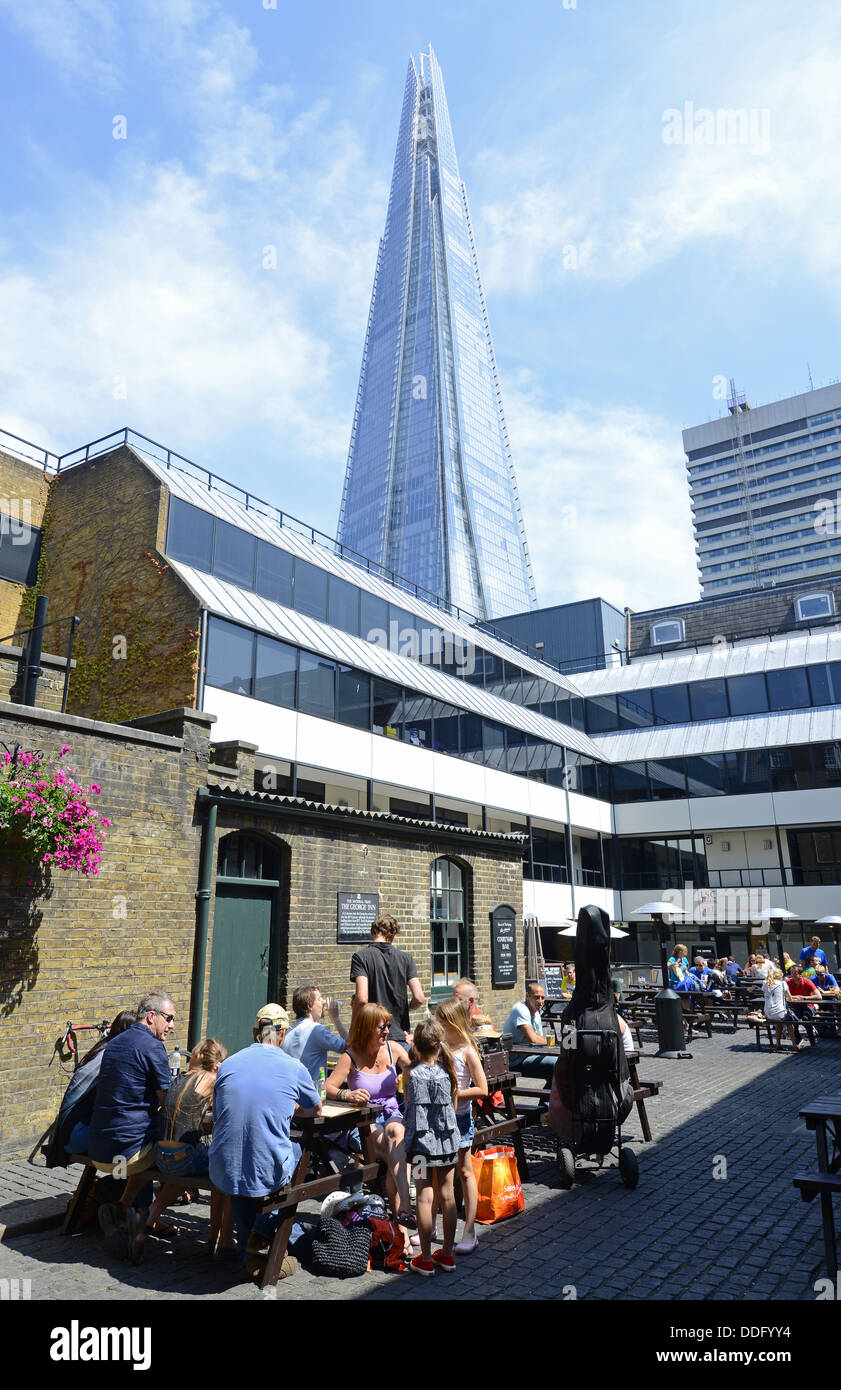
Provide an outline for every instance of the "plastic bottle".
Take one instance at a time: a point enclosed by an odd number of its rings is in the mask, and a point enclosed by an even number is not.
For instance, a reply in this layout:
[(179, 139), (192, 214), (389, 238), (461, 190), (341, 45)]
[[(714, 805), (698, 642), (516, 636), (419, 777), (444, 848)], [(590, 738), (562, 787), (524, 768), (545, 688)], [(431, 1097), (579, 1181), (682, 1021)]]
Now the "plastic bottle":
[(319, 1069), (318, 1078), (318, 1089), (319, 1097), (322, 1103), (326, 1100), (326, 1071), (323, 1066)]
[(181, 1053), (179, 1048), (177, 1045), (172, 1052), (170, 1063), (170, 1071), (173, 1076), (180, 1074), (181, 1068)]

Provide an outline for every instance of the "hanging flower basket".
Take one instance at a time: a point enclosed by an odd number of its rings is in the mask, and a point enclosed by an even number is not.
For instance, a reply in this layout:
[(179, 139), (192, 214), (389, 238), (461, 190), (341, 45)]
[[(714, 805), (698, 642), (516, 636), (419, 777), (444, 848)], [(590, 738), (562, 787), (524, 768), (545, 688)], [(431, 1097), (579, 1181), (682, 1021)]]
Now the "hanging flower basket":
[(77, 871), (87, 877), (99, 874), (103, 844), (102, 832), (111, 822), (94, 811), (88, 799), (88, 795), (100, 796), (101, 788), (94, 783), (85, 791), (75, 780), (73, 773), (62, 765), (62, 760), (72, 750), (65, 744), (57, 756), (25, 751), (14, 757), (8, 751), (0, 754), (0, 849), (25, 864)]

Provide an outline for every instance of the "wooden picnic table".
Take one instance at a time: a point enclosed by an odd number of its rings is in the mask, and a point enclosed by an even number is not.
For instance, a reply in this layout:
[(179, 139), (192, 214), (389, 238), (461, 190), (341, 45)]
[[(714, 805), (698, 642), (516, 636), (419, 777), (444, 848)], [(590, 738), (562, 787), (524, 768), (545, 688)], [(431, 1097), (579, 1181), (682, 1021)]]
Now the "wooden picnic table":
[(798, 1112), (805, 1121), (807, 1128), (815, 1132), (818, 1173), (801, 1173), (794, 1176), (793, 1183), (799, 1190), (803, 1200), (809, 1203), (817, 1194), (820, 1198), (825, 1256), (828, 1277), (834, 1281), (838, 1271), (837, 1247), (831, 1196), (841, 1191), (841, 1093), (817, 1097)]

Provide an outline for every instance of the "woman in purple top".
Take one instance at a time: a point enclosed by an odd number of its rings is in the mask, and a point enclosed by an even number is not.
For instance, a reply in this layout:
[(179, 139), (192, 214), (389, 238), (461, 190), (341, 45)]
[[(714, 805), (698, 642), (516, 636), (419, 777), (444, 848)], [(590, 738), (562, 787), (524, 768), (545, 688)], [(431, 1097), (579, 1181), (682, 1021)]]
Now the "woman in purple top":
[(398, 1070), (410, 1066), (408, 1054), (399, 1043), (388, 1040), (391, 1017), (387, 1010), (376, 1004), (361, 1005), (353, 1021), (345, 1050), (327, 1080), (326, 1093), (329, 1099), (360, 1105), (372, 1103), (380, 1107), (381, 1123), (371, 1129), (376, 1157), (387, 1164), (389, 1195), (396, 1220), (403, 1225), (412, 1220), (409, 1195), (404, 1140), (404, 1124), (397, 1097)]

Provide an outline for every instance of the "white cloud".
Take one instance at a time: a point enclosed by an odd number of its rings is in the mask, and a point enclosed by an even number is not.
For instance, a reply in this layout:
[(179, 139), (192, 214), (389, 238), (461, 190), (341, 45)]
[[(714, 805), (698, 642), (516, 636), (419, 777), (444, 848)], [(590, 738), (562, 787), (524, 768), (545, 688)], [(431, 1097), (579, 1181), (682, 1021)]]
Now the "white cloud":
[(525, 382), (506, 392), (506, 408), (540, 606), (594, 597), (638, 609), (699, 597), (684, 460), (675, 442), (679, 437), (675, 424), (634, 409), (596, 408), (584, 402), (567, 402), (562, 408), (547, 404)]
[(90, 85), (106, 91), (114, 91), (120, 84), (119, 68), (113, 52), (117, 28), (115, 11), (108, 0), (37, 0), (0, 0), (0, 10), (5, 11), (13, 25), (53, 62), (60, 77), (66, 83), (82, 77)]

